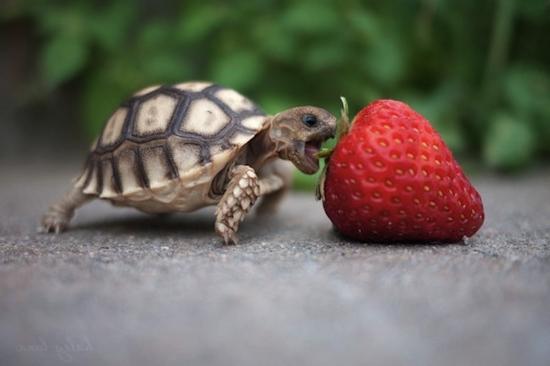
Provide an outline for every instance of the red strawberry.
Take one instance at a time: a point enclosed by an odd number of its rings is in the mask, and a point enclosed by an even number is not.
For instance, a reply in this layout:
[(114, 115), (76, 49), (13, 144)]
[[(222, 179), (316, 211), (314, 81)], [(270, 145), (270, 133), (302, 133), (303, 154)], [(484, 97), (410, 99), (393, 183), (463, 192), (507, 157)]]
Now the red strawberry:
[(392, 100), (377, 100), (358, 113), (350, 130), (339, 141), (330, 157), (324, 180), (323, 206), (328, 216), (338, 230), (345, 235), (361, 241), (428, 241), (455, 242), (477, 233), (484, 220), (484, 211), (480, 195), (471, 184), (439, 135), (425, 118), (403, 103)]

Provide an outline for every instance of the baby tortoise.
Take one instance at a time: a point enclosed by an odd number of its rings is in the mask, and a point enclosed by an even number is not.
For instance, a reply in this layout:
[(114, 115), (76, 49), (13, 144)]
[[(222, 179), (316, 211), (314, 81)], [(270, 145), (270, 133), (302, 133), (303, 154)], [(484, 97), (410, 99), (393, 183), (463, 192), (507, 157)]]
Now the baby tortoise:
[(336, 118), (326, 110), (310, 106), (295, 107), (272, 116), (265, 115), (254, 103), (234, 90), (206, 82), (189, 82), (168, 86), (154, 86), (139, 91), (112, 114), (92, 148), (81, 174), (76, 180), (71, 190), (44, 215), (41, 225), (44, 231), (58, 233), (66, 228), (74, 213), (75, 209), (94, 198), (106, 199), (119, 206), (131, 206), (148, 213), (189, 212), (208, 205), (217, 205), (215, 228), (226, 244), (236, 243), (239, 224), (259, 196), (263, 196), (258, 212), (272, 212), (291, 184), (292, 168), (289, 161), (305, 174), (314, 174), (319, 168), (317, 154), (322, 143), (336, 133)]

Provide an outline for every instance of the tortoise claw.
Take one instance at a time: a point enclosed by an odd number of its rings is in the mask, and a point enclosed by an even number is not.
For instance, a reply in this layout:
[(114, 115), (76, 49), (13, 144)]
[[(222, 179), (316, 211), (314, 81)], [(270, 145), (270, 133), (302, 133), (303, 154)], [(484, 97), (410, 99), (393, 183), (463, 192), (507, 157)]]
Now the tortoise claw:
[(224, 244), (227, 245), (237, 245), (238, 243), (238, 238), (234, 232), (230, 232), (222, 237), (224, 237)]
[(54, 211), (51, 211), (44, 215), (42, 220), (42, 224), (39, 231), (46, 233), (52, 233), (59, 234), (67, 228), (69, 220), (62, 215)]
[(225, 246), (226, 245), (234, 245), (238, 244), (238, 238), (234, 230), (223, 223), (220, 222), (216, 224), (216, 232), (223, 238)]

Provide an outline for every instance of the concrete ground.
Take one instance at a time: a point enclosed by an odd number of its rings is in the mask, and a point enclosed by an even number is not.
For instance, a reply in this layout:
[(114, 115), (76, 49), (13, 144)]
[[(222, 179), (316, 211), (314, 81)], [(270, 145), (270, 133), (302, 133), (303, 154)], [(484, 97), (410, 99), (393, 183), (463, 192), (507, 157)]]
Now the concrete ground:
[(550, 365), (550, 171), (540, 171), (521, 178), (482, 177), (474, 180), (484, 199), (487, 219), (481, 231), (467, 242), (450, 245), (385, 245), (352, 243), (335, 235), (319, 203), (309, 194), (292, 194), (278, 215), (265, 221), (253, 218), (242, 225), (240, 246), (224, 247), (213, 233), (212, 210), (156, 219), (128, 209), (114, 208), (100, 201), (82, 208), (70, 231), (59, 236), (35, 233), (37, 222), (49, 203), (63, 193), (74, 169), (35, 165), (3, 166), (0, 175), (0, 365), (162, 365)]

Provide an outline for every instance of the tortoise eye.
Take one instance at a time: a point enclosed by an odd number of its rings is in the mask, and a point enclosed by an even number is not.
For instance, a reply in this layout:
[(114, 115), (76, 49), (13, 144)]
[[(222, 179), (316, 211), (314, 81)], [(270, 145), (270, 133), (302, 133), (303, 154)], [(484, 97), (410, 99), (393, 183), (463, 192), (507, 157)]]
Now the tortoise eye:
[(306, 126), (311, 127), (315, 126), (317, 123), (317, 118), (315, 115), (311, 114), (306, 114), (302, 117), (302, 121)]

